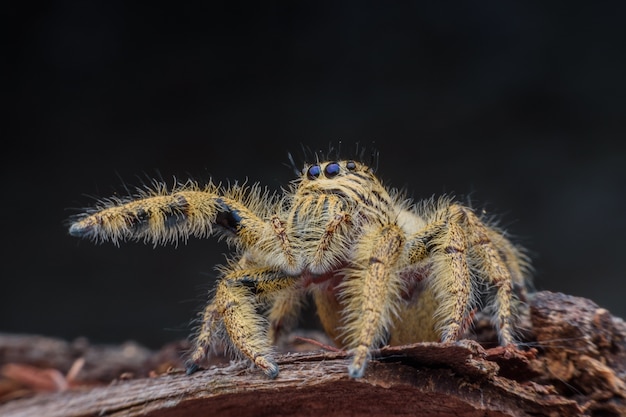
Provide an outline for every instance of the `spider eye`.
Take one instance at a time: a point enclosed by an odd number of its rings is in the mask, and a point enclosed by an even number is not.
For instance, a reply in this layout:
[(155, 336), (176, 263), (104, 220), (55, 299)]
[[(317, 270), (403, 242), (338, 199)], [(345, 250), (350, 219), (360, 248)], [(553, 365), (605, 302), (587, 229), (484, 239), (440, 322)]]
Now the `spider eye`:
[(340, 170), (340, 165), (336, 162), (331, 162), (326, 165), (326, 166), (324, 170), (325, 176), (329, 178), (335, 177), (335, 176), (339, 174)]
[(356, 163), (353, 161), (348, 161), (346, 164), (346, 168), (351, 171), (355, 170), (356, 168)]
[(307, 177), (312, 180), (317, 178), (320, 176), (321, 172), (320, 166), (318, 165), (313, 165), (309, 167), (307, 171)]

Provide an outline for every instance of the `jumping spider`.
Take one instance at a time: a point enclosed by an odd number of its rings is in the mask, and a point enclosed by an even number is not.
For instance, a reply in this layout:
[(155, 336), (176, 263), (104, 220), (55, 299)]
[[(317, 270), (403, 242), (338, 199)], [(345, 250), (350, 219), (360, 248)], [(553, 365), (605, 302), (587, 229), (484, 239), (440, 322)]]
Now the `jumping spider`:
[(372, 350), (384, 344), (396, 345), (420, 341), (454, 342), (463, 337), (476, 310), (480, 308), (489, 314), (502, 346), (514, 343), (515, 316), (529, 269), (526, 255), (492, 224), (467, 207), (445, 197), (414, 203), (397, 190), (386, 187), (368, 166), (356, 160), (330, 160), (306, 165), (297, 179), (281, 193), (271, 193), (257, 184), (250, 186), (209, 184), (201, 187), (195, 182), (177, 183), (170, 192), (160, 183), (128, 199), (110, 198), (74, 218), (69, 231), (70, 235), (102, 241), (140, 240), (160, 244), (213, 235), (224, 237), (235, 250), (233, 258), (220, 268), (221, 275), (211, 301), (205, 308), (189, 359), (189, 372), (195, 371), (215, 343), (226, 340), (235, 353), (242, 354), (273, 379), (279, 373), (272, 347), (279, 333), (295, 324), (304, 296), (311, 294), (324, 329), (338, 345), (351, 351), (349, 375), (357, 379), (363, 375)]

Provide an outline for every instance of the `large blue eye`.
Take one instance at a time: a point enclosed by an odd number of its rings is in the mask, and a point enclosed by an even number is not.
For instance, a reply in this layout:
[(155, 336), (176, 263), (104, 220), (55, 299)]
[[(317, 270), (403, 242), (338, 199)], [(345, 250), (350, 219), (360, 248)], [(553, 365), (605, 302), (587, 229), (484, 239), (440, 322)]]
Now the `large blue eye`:
[(326, 166), (324, 170), (325, 176), (329, 178), (335, 177), (335, 176), (339, 174), (340, 170), (340, 165), (336, 162), (331, 162), (326, 165)]
[(309, 167), (307, 171), (307, 177), (312, 180), (317, 178), (320, 176), (321, 172), (320, 166), (318, 165), (313, 165)]

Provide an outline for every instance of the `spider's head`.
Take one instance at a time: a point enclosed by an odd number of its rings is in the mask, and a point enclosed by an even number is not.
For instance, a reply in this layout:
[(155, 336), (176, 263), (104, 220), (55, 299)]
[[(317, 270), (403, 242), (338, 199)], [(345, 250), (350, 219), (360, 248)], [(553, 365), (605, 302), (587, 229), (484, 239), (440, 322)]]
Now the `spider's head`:
[(388, 211), (393, 205), (392, 197), (369, 166), (361, 162), (351, 159), (344, 160), (330, 160), (309, 164), (304, 167), (297, 181), (294, 182), (293, 209), (296, 216), (301, 219), (318, 219), (323, 223), (331, 219), (333, 215), (345, 210), (354, 214), (351, 210), (356, 210), (361, 213), (358, 217), (362, 219), (369, 216), (371, 221), (378, 221), (381, 216), (386, 216)]

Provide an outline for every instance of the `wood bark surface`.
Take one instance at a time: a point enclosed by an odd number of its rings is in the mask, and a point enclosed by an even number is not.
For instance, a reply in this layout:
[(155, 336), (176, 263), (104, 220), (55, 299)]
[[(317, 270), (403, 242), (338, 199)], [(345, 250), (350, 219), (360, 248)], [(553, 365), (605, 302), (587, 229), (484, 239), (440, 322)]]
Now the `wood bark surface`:
[(218, 356), (202, 370), (188, 377), (184, 372), (181, 356), (187, 342), (175, 342), (154, 353), (133, 343), (116, 346), (92, 346), (85, 340), (70, 342), (37, 336), (0, 334), (0, 417), (50, 416), (149, 416), (153, 417), (196, 416), (380, 416), (403, 415), (442, 416), (626, 416), (626, 324), (589, 300), (557, 293), (537, 292), (530, 301), (530, 329), (520, 347), (492, 347), (488, 326), (477, 326), (478, 339), (449, 344), (426, 343), (384, 348), (376, 352), (363, 378), (355, 380), (347, 376), (348, 355), (344, 352), (325, 350), (316, 345), (291, 343), (286, 346), (292, 352), (279, 355), (280, 374), (276, 380), (269, 380), (257, 369)]

